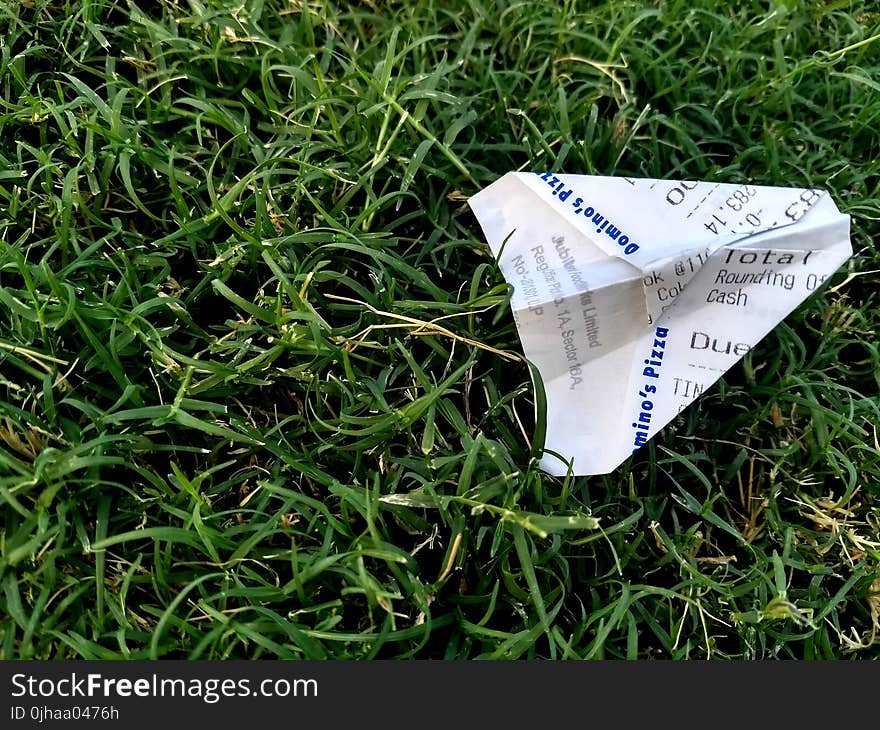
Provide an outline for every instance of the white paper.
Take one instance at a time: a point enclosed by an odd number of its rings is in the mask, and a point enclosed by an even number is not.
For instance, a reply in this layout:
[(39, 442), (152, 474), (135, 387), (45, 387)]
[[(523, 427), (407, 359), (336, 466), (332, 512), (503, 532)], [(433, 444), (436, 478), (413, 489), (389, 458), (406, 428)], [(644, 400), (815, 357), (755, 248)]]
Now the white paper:
[[(826, 191), (717, 183), (535, 173), (509, 173), (468, 200), (507, 281), (513, 286), (512, 307), (526, 357), (538, 368), (547, 396), (546, 449), (572, 461), (574, 475), (606, 474), (614, 469), (706, 390), (850, 257), (849, 223)], [(546, 453), (540, 466), (552, 474), (566, 474), (569, 464)]]

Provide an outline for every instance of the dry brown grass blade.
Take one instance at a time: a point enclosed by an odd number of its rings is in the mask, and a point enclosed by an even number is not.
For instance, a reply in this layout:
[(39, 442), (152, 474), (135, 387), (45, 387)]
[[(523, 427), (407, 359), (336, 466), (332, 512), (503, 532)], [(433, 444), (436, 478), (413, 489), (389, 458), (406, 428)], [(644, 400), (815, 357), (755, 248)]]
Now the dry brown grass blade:
[(400, 324), (371, 325), (355, 335), (351, 338), (339, 338), (338, 344), (356, 342), (352, 349), (363, 342), (364, 338), (371, 332), (378, 329), (403, 328), (414, 328), (409, 333), (410, 335), (423, 336), (438, 335), (448, 337), (453, 340), (487, 351), (511, 361), (522, 361), (522, 357), (514, 353), (506, 352), (467, 337), (457, 334), (437, 322), (454, 317), (481, 313), (489, 311), (489, 307), (465, 313), (455, 313), (427, 321), (378, 309), (361, 300), (332, 294), (325, 294), (327, 298), (361, 306), (377, 316), (385, 317), (395, 320)]

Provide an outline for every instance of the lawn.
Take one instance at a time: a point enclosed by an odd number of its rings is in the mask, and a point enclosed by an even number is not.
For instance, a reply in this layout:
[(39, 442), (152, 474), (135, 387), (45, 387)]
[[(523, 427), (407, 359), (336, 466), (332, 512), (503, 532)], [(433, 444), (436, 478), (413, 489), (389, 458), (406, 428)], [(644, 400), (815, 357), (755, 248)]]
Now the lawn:
[[(880, 658), (880, 308), (880, 252), (880, 13), (873, 2), (680, 1), (587, 3), (252, 0), (2, 0), (0, 18), (0, 658)], [(853, 260), (698, 401), (608, 477), (555, 478), (539, 471), (541, 408), (512, 318), (508, 289), (465, 200), (511, 169), (825, 188), (852, 221)]]

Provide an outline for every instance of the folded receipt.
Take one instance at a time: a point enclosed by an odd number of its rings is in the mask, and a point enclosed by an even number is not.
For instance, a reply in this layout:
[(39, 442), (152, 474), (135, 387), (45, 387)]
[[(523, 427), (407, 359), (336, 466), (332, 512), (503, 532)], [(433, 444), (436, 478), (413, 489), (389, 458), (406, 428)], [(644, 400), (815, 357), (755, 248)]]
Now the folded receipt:
[(512, 291), (511, 305), (526, 357), (537, 367), (547, 398), (545, 453), (540, 466), (551, 474), (604, 475), (620, 465), (725, 373), (851, 256), (850, 221), (824, 190), (633, 178), (510, 172), (468, 200)]

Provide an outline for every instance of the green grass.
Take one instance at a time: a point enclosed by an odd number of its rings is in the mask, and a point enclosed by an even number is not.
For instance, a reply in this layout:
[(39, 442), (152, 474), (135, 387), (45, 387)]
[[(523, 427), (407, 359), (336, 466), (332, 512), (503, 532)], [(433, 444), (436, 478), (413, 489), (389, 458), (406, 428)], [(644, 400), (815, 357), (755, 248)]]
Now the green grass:
[[(877, 345), (880, 211), (880, 14), (873, 2), (715, 2), (695, 0), (642, 3), (402, 2), (4, 0), (0, 6), (0, 657), (373, 658), (704, 658), (880, 658), (880, 349)], [(848, 267), (629, 462), (607, 477), (556, 479), (539, 472), (534, 392), (509, 309), (509, 292), (465, 203), (465, 198), (513, 168), (824, 187), (853, 219), (854, 257)]]

